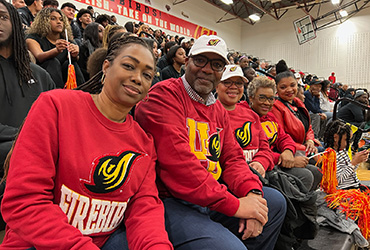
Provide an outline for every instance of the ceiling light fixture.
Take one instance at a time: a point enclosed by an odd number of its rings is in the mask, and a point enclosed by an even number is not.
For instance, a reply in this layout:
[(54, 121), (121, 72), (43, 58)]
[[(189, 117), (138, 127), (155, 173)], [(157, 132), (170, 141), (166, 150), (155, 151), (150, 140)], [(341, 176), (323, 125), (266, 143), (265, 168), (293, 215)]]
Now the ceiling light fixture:
[(221, 0), (223, 3), (228, 4), (233, 4), (233, 0)]
[(249, 17), (251, 20), (255, 22), (260, 20), (260, 16), (256, 14), (251, 14)]
[(336, 5), (340, 3), (340, 0), (331, 0), (332, 4)]
[(340, 10), (339, 13), (341, 16), (341, 17), (345, 17), (348, 16), (348, 12), (345, 10)]

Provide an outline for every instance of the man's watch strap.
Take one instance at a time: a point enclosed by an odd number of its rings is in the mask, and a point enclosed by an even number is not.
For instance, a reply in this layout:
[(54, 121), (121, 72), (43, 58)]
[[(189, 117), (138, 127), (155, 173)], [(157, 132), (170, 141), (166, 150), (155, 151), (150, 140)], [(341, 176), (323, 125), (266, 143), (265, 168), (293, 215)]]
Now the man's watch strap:
[(250, 189), (250, 192), (258, 195), (262, 195), (263, 194), (261, 190), (256, 189), (252, 189), (251, 191)]

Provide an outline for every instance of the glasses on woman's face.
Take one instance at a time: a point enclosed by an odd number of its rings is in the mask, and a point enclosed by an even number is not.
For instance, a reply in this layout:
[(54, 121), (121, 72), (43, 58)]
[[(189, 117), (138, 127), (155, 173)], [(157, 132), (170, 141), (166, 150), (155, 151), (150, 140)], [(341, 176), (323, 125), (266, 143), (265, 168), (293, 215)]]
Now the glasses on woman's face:
[(210, 59), (205, 56), (200, 55), (191, 56), (191, 57), (195, 66), (202, 68), (205, 67), (209, 61), (212, 69), (213, 70), (219, 72), (221, 72), (224, 68), (226, 64), (226, 63), (224, 60), (220, 59)]
[(262, 103), (265, 103), (267, 101), (271, 104), (273, 104), (275, 100), (275, 97), (268, 97), (264, 95), (259, 95), (258, 97), (258, 101)]
[(220, 82), (226, 87), (230, 87), (234, 84), (237, 88), (242, 88), (244, 84), (245, 83), (238, 81), (227, 80)]

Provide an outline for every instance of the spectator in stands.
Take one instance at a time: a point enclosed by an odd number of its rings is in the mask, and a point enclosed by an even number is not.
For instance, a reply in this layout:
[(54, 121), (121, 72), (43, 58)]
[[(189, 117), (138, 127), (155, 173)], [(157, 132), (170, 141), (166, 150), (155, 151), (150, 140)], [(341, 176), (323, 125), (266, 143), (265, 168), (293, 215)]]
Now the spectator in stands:
[[(7, 224), (6, 236), (2, 244), (2, 248), (12, 248), (12, 246), (21, 246), (25, 249), (43, 249), (117, 249), (144, 249), (155, 248), (169, 250), (173, 249), (164, 227), (164, 210), (155, 185), (155, 165), (156, 155), (152, 137), (147, 135), (128, 113), (133, 106), (147, 95), (154, 72), (154, 57), (143, 41), (134, 36), (127, 39), (118, 39), (109, 49), (101, 73), (83, 86), (82, 91), (70, 90), (55, 90), (42, 94), (34, 104), (22, 128), (12, 153), (2, 207), (2, 211)], [(104, 217), (104, 222), (99, 221)]]
[(26, 4), (24, 0), (12, 0), (12, 3), (15, 8), (18, 9), (26, 6)]
[(299, 85), (298, 83), (297, 98), (300, 99), (304, 104), (305, 99), (305, 95), (304, 94), (305, 90), (303, 85)]
[(78, 25), (74, 20), (76, 10), (77, 11), (78, 11), (74, 4), (70, 3), (71, 2), (66, 2), (61, 6), (61, 10), (67, 18), (72, 30), (73, 36), (73, 37), (75, 40), (79, 45), (81, 44), (82, 34)]
[(82, 38), (84, 34), (84, 28), (85, 30), (86, 26), (92, 22), (92, 15), (90, 11), (86, 9), (80, 9), (76, 17), (77, 21), (80, 31)]
[(92, 6), (87, 6), (87, 8), (90, 12), (92, 16), (92, 21), (94, 21), (95, 23), (96, 15), (96, 14)]
[(226, 65), (226, 68), (222, 76), (220, 84), (216, 85), (217, 98), (228, 112), (230, 119), (231, 128), (234, 132), (234, 138), (243, 150), (244, 156), (247, 163), (263, 177), (265, 177), (265, 173), (274, 168), (274, 161), (265, 132), (262, 129), (258, 115), (252, 111), (247, 102), (243, 101), (239, 102), (244, 93), (244, 85), (248, 80), (244, 77), (240, 66), (234, 65)]
[(267, 72), (274, 77), (275, 77), (277, 73), (276, 70), (276, 66), (274, 65), (272, 66), (271, 66), (270, 70)]
[(305, 98), (305, 99), (304, 103), (306, 108), (309, 112), (311, 119), (312, 130), (314, 131), (315, 138), (322, 139), (323, 133), (325, 132), (325, 128), (327, 120), (327, 118), (323, 111), (321, 110), (320, 105), (320, 94), (322, 87), (322, 81), (321, 81), (316, 78), (314, 78), (310, 83), (310, 88), (306, 91), (304, 92)]
[(163, 51), (164, 54), (162, 56), (158, 61), (157, 63), (157, 67), (161, 70), (165, 68), (167, 66), (168, 66), (167, 58), (167, 54), (171, 47), (177, 44), (175, 43), (177, 42), (171, 41), (170, 41), (166, 43), (164, 48)]
[(302, 101), (296, 97), (298, 88), (297, 87), (297, 82), (292, 72), (288, 71), (285, 71), (277, 74), (275, 81), (276, 81), (278, 98), (274, 103), (272, 110), (280, 125), (283, 130), (292, 137), (296, 144), (296, 148), (299, 154), (306, 155), (316, 154), (317, 150), (314, 139), (314, 133), (312, 129), (310, 116)]
[(244, 67), (246, 68), (242, 68), (244, 76), (248, 79), (249, 83), (250, 82), (256, 77), (257, 77), (256, 71), (251, 67)]
[[(338, 118), (341, 119), (358, 127), (365, 121), (364, 118), (363, 109), (355, 104), (350, 103), (344, 106), (345, 107), (340, 108), (337, 114)], [(362, 90), (358, 90), (355, 95), (354, 100), (360, 102), (360, 103), (365, 105), (369, 105), (368, 96), (368, 94)]]
[(345, 85), (340, 84), (339, 87), (339, 96), (340, 98), (344, 97), (347, 89), (348, 89), (348, 85), (345, 84)]
[[(156, 40), (154, 39), (144, 37), (142, 38), (152, 50), (156, 60), (157, 62), (158, 56), (158, 45)], [(152, 81), (152, 85), (153, 85), (163, 80), (162, 79), (161, 73), (157, 67), (156, 66), (156, 70), (155, 75)]]
[(156, 39), (159, 46), (160, 46), (159, 49), (162, 49), (162, 45), (164, 38), (163, 40), (162, 31), (160, 30), (155, 30), (154, 34), (154, 38)]
[(119, 25), (117, 22), (117, 17), (116, 19), (115, 15), (113, 15), (110, 17), (111, 21), (111, 25)]
[(178, 78), (184, 74), (185, 72), (182, 66), (185, 64), (186, 54), (185, 50), (179, 45), (176, 45), (171, 47), (167, 54), (167, 58), (168, 66), (167, 66), (161, 70), (162, 81), (163, 80), (164, 80), (172, 78)]
[(149, 34), (149, 26), (145, 24), (142, 24), (139, 28), (139, 30), (137, 32), (138, 36), (141, 37), (146, 37), (153, 38), (153, 36)]
[[(137, 106), (135, 116), (140, 125), (149, 133), (153, 135), (158, 155), (157, 165), (158, 183), (165, 206), (166, 227), (175, 248), (180, 246), (185, 249), (246, 249), (245, 245), (252, 249), (273, 249), (286, 211), (286, 203), (280, 193), (275, 190), (263, 188), (263, 197), (261, 184), (257, 176), (252, 173), (243, 156), (242, 151), (233, 138), (233, 134), (226, 111), (221, 104), (217, 102), (212, 92), (220, 81), (227, 59), (227, 46), (223, 40), (216, 36), (204, 36), (198, 38), (194, 44), (186, 61), (186, 74), (179, 79), (170, 79), (157, 84), (152, 88), (147, 102), (142, 102)], [(216, 180), (222, 180), (228, 187), (221, 184)], [(267, 203), (269, 208), (267, 213)]]
[(87, 62), (87, 71), (89, 74), (89, 79), (101, 71), (102, 66), (107, 53), (107, 48), (98, 48), (100, 49), (96, 49), (90, 56)]
[(350, 125), (344, 123), (338, 120), (329, 123), (325, 135), (325, 141), (327, 142), (327, 146), (332, 148), (336, 151), (336, 155), (337, 167), (336, 175), (338, 182), (338, 189), (360, 189), (364, 191), (368, 191), (368, 187), (362, 186), (357, 176), (356, 171), (360, 163), (367, 160), (369, 155), (369, 151), (365, 150), (352, 154), (352, 160), (349, 156), (348, 152), (352, 135), (352, 131)]
[(80, 51), (79, 56), (78, 63), (83, 74), (85, 79), (90, 79), (90, 77), (87, 71), (87, 62), (89, 57), (94, 51), (102, 46), (103, 35), (104, 27), (100, 24), (93, 22), (86, 26), (86, 28), (84, 33), (84, 37), (82, 45), (80, 47)]
[(43, 1), (41, 0), (25, 0), (26, 6), (24, 7), (18, 8), (17, 10), (21, 17), (21, 19), (23, 26), (24, 29), (28, 29), (31, 25), (31, 24), (34, 20), (35, 17), (38, 12), (42, 10), (43, 6)]
[(323, 80), (325, 81), (322, 81), (322, 86), (320, 94), (320, 108), (324, 113), (326, 116), (328, 121), (332, 118), (333, 114), (334, 102), (330, 101), (329, 97), (328, 96), (328, 86), (330, 85), (330, 81), (327, 80)]
[(334, 83), (332, 84), (336, 83), (336, 81), (335, 72), (333, 72), (332, 71), (331, 76), (329, 76), (328, 80), (332, 83)]
[(95, 20), (95, 22), (100, 23), (104, 28), (108, 25), (110, 24), (111, 20), (110, 21), (110, 16), (109, 16), (106, 14), (101, 14), (97, 16)]
[[(78, 85), (84, 83), (84, 78), (78, 65), (77, 60), (79, 52), (79, 47), (73, 41), (72, 33), (67, 19), (60, 10), (56, 9), (47, 8), (40, 11), (31, 26), (31, 28), (26, 40), (28, 48), (36, 59), (38, 64), (46, 70), (50, 74), (58, 88), (63, 88), (67, 79), (69, 62), (67, 50), (69, 50), (73, 64), (75, 68), (77, 83)], [(69, 43), (65, 39), (65, 29), (67, 30)]]
[[(344, 94), (345, 95), (341, 96), (352, 100), (354, 99), (355, 92), (355, 89), (353, 88), (348, 88), (348, 85), (343, 85), (342, 91), (343, 90), (345, 90)], [(345, 105), (349, 103), (346, 101), (342, 101), (340, 104), (340, 106), (341, 108), (345, 106)]]
[(340, 87), (341, 83), (334, 83), (330, 89), (329, 92), (328, 96), (330, 100), (335, 101), (339, 98), (339, 85)]
[[(20, 126), (27, 115), (32, 104), (42, 92), (55, 88), (55, 85), (50, 76), (46, 71), (37, 65), (31, 63), (25, 42), (25, 38), (21, 22), (21, 18), (15, 8), (5, 0), (0, 0), (0, 12), (2, 17), (7, 17), (1, 19), (0, 53), (0, 105), (1, 109), (0, 116), (0, 178), (2, 178), (4, 173), (3, 166), (8, 153), (12, 147)], [(5, 230), (5, 223), (0, 215), (0, 230)], [(0, 194), (2, 198), (5, 182), (0, 183)]]
[(136, 34), (137, 30), (139, 30), (135, 27), (135, 23), (130, 21), (128, 23), (127, 21), (124, 27), (126, 28), (127, 32), (130, 32)]
[(127, 31), (123, 26), (117, 25), (108, 25), (104, 28), (103, 35), (103, 47), (106, 48), (107, 48), (110, 40), (113, 35), (117, 33), (123, 33)]
[(239, 64), (242, 69), (248, 67), (249, 67), (249, 61), (247, 56), (243, 56), (239, 58)]
[(269, 79), (266, 77), (257, 77), (249, 84), (248, 93), (251, 107), (259, 116), (261, 122), (262, 128), (266, 135), (270, 145), (274, 159), (274, 165), (279, 166), (282, 171), (293, 175), (299, 178), (308, 190), (312, 191), (316, 189), (321, 180), (322, 176), (319, 169), (313, 165), (308, 164), (308, 159), (306, 156), (298, 155), (295, 156), (296, 150), (295, 142), (293, 140), (288, 134), (286, 134), (279, 122), (271, 111), (275, 100), (276, 86), (274, 81)]
[(57, 0), (44, 0), (43, 3), (43, 8), (58, 8), (59, 6), (59, 4)]

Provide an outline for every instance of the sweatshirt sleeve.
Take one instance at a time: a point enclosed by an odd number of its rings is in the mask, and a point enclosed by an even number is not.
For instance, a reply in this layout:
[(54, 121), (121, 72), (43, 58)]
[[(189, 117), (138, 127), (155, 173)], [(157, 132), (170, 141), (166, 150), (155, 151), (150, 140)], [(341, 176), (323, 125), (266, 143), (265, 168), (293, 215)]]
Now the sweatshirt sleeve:
[[(137, 106), (135, 116), (141, 127), (147, 132), (153, 135), (158, 157), (157, 172), (160, 179), (173, 196), (204, 207), (208, 207), (213, 210), (223, 213), (229, 216), (233, 216), (236, 212), (239, 206), (239, 200), (228, 191), (225, 185), (221, 185), (205, 168), (191, 151), (189, 144), (188, 129), (186, 123), (186, 111), (182, 100), (181, 93), (175, 93), (163, 85), (157, 85), (150, 92), (150, 97), (148, 102), (142, 102)], [(176, 84), (181, 84), (181, 82), (176, 82)], [(171, 80), (167, 83), (172, 84)]]
[(168, 238), (166, 230), (165, 232), (164, 209), (162, 202), (158, 197), (158, 193), (155, 182), (156, 175), (155, 172), (155, 161), (156, 159), (154, 146), (153, 144), (152, 156), (152, 160), (145, 177), (138, 191), (131, 199), (125, 213), (125, 219), (126, 233), (128, 241), (129, 249), (134, 250), (145, 250), (149, 249), (152, 250), (156, 249), (161, 250), (172, 250), (173, 248)]
[(259, 149), (257, 153), (253, 156), (252, 161), (253, 162), (257, 162), (261, 163), (265, 170), (268, 171), (272, 170), (274, 167), (274, 161), (272, 152), (269, 145), (267, 137), (260, 124), (261, 124), (259, 120), (257, 124), (258, 129), (259, 130), (255, 131), (259, 133)]
[(68, 224), (67, 217), (63, 212), (58, 205), (53, 203), (55, 183), (54, 180), (56, 173), (56, 166), (58, 159), (58, 112), (50, 96), (42, 93), (31, 109), (17, 140), (11, 159), (9, 171), (1, 211), (4, 218), (10, 231), (9, 233), (17, 235), (26, 242), (38, 249), (59, 249), (88, 250), (99, 249), (92, 241), (90, 237), (84, 237), (78, 229)]

